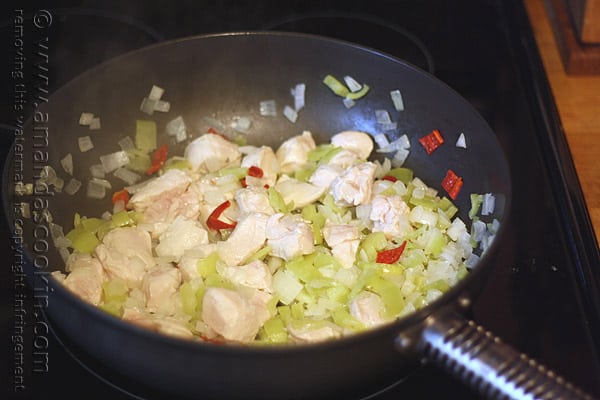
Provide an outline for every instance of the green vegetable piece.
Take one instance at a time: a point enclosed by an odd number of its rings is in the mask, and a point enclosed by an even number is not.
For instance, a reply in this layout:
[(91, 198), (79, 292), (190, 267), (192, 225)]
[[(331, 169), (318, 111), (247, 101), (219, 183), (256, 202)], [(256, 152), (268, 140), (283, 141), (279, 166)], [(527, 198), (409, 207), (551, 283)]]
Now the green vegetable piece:
[(341, 97), (347, 97), (350, 92), (346, 86), (333, 76), (328, 74), (323, 80), (323, 82), (332, 92)]
[(68, 237), (71, 241), (72, 248), (76, 251), (82, 253), (86, 253), (91, 254), (100, 242), (94, 233), (85, 230), (81, 230), (75, 235)]
[(135, 146), (140, 150), (151, 151), (157, 148), (157, 130), (156, 123), (151, 120), (136, 120)]
[(198, 302), (196, 297), (196, 293), (189, 282), (184, 282), (180, 287), (179, 291), (181, 298), (183, 311), (188, 315), (193, 317), (196, 313), (196, 309)]
[(471, 207), (468, 214), (469, 218), (472, 220), (475, 218), (483, 202), (483, 195), (479, 194), (471, 194), (470, 197), (471, 203)]
[(370, 88), (367, 84), (363, 84), (360, 90), (359, 90), (355, 92), (349, 92), (345, 97), (350, 99), (355, 100), (359, 99), (363, 97), (369, 92)]
[(378, 276), (374, 276), (370, 281), (369, 286), (375, 293), (379, 294), (385, 306), (385, 313), (387, 317), (395, 317), (401, 312), (405, 305), (405, 301), (403, 296), (399, 287), (392, 282), (385, 280)]
[(330, 161), (332, 158), (342, 150), (342, 148), (331, 144), (326, 144), (318, 146), (307, 154), (307, 158), (309, 162), (317, 162), (321, 161), (326, 162)]
[(286, 213), (290, 210), (288, 206), (284, 201), (280, 193), (276, 191), (274, 187), (269, 187), (267, 191), (269, 202), (272, 208), (277, 212)]
[(191, 169), (191, 165), (187, 159), (173, 158), (172, 158), (167, 161), (163, 167), (163, 171), (166, 171), (170, 169), (181, 169), (179, 170)]
[(145, 173), (150, 168), (152, 164), (151, 159), (149, 154), (141, 150), (137, 149), (133, 149), (127, 152), (127, 154), (129, 159), (129, 163), (125, 166), (130, 170), (141, 173)]
[(274, 317), (265, 322), (262, 328), (261, 336), (262, 338), (264, 334), (264, 338), (267, 342), (274, 343), (283, 343), (287, 341), (287, 331), (284, 323), (282, 319), (277, 317)]
[(413, 180), (414, 174), (412, 170), (407, 168), (399, 167), (398, 168), (394, 168), (389, 171), (386, 175), (392, 176), (404, 183), (406, 185)]
[(332, 314), (332, 318), (335, 323), (340, 326), (355, 331), (360, 331), (366, 328), (363, 323), (359, 321), (353, 316), (352, 316), (348, 310), (344, 308), (333, 310)]
[(265, 246), (259, 250), (248, 258), (245, 262), (248, 263), (258, 260), (264, 260), (265, 257), (269, 254), (271, 250), (271, 246)]
[(227, 168), (221, 169), (218, 173), (219, 176), (232, 175), (236, 176), (239, 179), (241, 179), (248, 175), (248, 168), (244, 167), (239, 167), (235, 168)]
[(105, 220), (97, 218), (81, 218), (80, 223), (82, 228), (87, 231), (90, 232), (95, 233), (101, 225), (105, 223)]
[(106, 302), (114, 301), (123, 303), (127, 298), (129, 290), (127, 284), (123, 279), (115, 278), (105, 282), (102, 285), (105, 303)]
[(216, 268), (219, 257), (217, 252), (213, 252), (206, 258), (198, 260), (197, 265), (198, 273), (205, 279), (212, 275), (218, 274)]

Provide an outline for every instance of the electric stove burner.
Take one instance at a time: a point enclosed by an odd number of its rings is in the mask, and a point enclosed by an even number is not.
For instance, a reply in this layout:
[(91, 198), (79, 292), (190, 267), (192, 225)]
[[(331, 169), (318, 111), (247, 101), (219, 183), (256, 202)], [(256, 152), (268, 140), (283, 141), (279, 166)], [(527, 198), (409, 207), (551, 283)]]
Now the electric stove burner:
[(362, 44), (387, 53), (392, 54), (421, 68), (432, 74), (435, 74), (435, 65), (433, 57), (430, 51), (417, 35), (399, 25), (378, 17), (355, 13), (330, 11), (332, 12), (320, 12), (296, 14), (272, 21), (262, 26), (261, 30), (279, 30), (318, 34)]

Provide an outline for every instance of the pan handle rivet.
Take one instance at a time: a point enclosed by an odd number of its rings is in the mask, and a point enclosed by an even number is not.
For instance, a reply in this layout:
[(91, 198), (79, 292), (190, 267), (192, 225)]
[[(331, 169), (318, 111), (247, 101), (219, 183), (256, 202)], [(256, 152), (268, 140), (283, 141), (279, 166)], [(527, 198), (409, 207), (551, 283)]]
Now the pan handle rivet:
[(471, 305), (471, 301), (469, 297), (465, 296), (461, 296), (458, 300), (458, 303), (460, 307), (466, 309), (470, 307)]

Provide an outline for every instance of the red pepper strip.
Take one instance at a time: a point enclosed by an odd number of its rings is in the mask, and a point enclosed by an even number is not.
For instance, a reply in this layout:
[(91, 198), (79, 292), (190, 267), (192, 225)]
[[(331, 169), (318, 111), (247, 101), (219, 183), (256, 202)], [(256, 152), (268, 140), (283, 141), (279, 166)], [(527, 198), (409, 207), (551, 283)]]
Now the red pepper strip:
[(240, 182), (242, 187), (245, 188), (247, 187), (246, 178), (244, 178), (246, 177), (242, 178)]
[(398, 179), (395, 177), (390, 175), (386, 175), (381, 178), (383, 180), (391, 181), (392, 182), (396, 182)]
[(250, 166), (248, 170), (248, 175), (253, 177), (262, 178), (264, 174), (263, 170), (259, 167), (255, 166)]
[(162, 146), (153, 152), (152, 159), (152, 166), (147, 169), (146, 174), (151, 175), (159, 170), (163, 166), (167, 159), (167, 145), (163, 144)]
[(123, 189), (123, 190), (115, 192), (112, 197), (112, 203), (115, 204), (119, 201), (123, 201), (124, 205), (128, 205), (127, 204), (129, 200), (129, 194), (127, 190)]
[(458, 176), (455, 172), (450, 169), (447, 172), (445, 177), (442, 182), (442, 186), (452, 199), (455, 200), (462, 187), (463, 183), (462, 178)]
[(420, 138), (419, 141), (425, 149), (428, 155), (430, 154), (442, 144), (445, 142), (443, 138), (438, 130), (433, 130), (432, 132)]
[(218, 131), (211, 127), (209, 127), (209, 130), (208, 128), (207, 132), (212, 134), (221, 135)]
[(400, 257), (405, 249), (407, 241), (404, 241), (399, 247), (391, 249), (378, 252), (376, 260), (377, 263), (392, 264), (398, 261)]
[(207, 226), (211, 229), (217, 230), (224, 229), (231, 229), (235, 227), (237, 223), (227, 223), (219, 220), (220, 215), (231, 205), (230, 201), (225, 201), (215, 208), (209, 216), (207, 220)]

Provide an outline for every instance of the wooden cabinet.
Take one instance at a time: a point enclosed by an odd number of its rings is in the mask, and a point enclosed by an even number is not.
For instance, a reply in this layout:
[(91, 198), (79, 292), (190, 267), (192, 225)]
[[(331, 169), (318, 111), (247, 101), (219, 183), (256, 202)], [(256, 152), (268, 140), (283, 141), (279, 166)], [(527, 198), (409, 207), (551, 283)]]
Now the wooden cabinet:
[(580, 40), (585, 43), (596, 44), (600, 44), (600, 0), (567, 0), (572, 18)]

